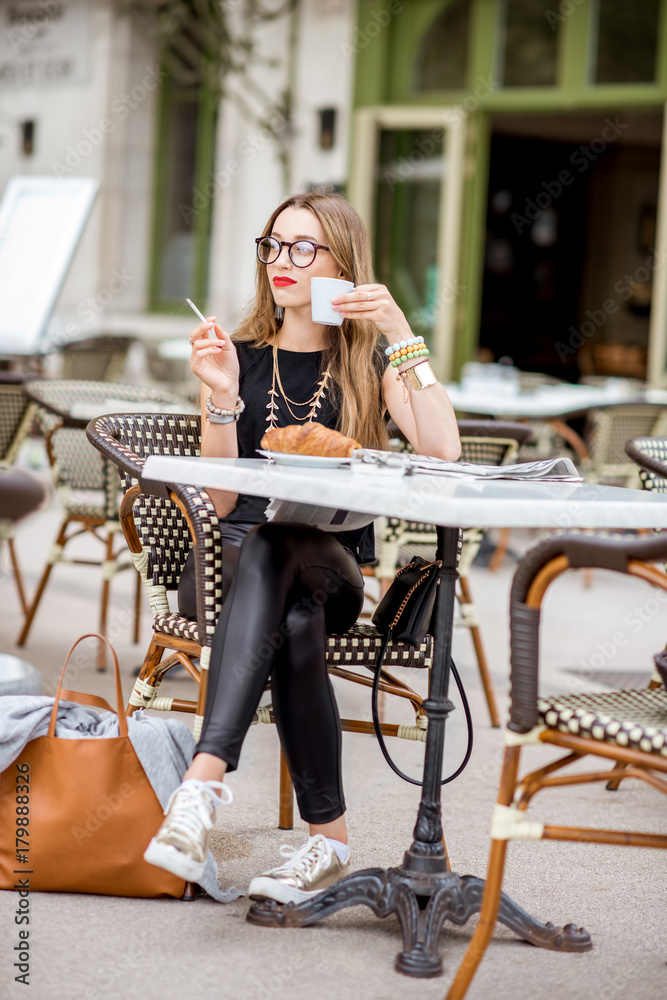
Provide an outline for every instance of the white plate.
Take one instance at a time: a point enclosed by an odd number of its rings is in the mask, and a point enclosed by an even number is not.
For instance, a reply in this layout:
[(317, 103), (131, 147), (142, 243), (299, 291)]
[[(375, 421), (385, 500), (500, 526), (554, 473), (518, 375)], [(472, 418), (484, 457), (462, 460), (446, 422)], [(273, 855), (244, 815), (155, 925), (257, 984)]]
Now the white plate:
[(274, 460), (278, 464), (315, 468), (331, 468), (350, 464), (350, 459), (330, 456), (315, 456), (265, 450), (266, 449), (257, 449), (258, 453), (266, 458)]

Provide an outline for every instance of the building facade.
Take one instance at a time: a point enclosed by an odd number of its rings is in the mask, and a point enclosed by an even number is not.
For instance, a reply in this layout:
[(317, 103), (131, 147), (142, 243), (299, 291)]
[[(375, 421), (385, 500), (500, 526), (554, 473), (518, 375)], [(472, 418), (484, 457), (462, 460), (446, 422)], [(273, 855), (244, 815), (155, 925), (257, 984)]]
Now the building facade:
[(323, 183), (344, 191), (362, 215), (372, 235), (378, 280), (388, 283), (413, 326), (428, 340), (439, 375), (454, 378), (465, 360), (510, 358), (521, 367), (575, 380), (580, 374), (632, 374), (664, 385), (667, 365), (667, 179), (663, 151), (663, 109), (667, 94), (667, 0), (391, 0), (227, 0), (209, 5), (131, 0), (0, 0), (0, 192), (11, 176), (92, 176), (100, 182), (99, 194), (54, 311), (50, 334), (59, 341), (104, 333), (124, 333), (155, 339), (187, 336), (193, 321), (183, 301), (187, 296), (232, 329), (253, 291), (254, 241), (270, 212), (287, 193)]
[[(183, 300), (188, 297), (231, 329), (253, 291), (255, 239), (272, 210), (289, 192), (321, 184), (345, 188), (354, 61), (347, 53), (354, 28), (354, 0), (309, 0), (263, 3), (264, 17), (249, 19), (253, 4), (232, 0), (220, 4), (225, 21), (216, 21), (212, 6), (210, 24), (192, 11), (164, 41), (154, 10), (186, 6), (109, 0), (0, 0), (0, 193), (12, 176), (95, 177), (100, 191), (53, 313), (49, 339), (58, 343), (104, 333), (130, 334), (149, 339), (186, 336), (196, 321)], [(220, 63), (209, 51), (221, 23), (229, 33), (226, 54), (241, 69), (224, 75), (224, 90), (219, 89)], [(242, 59), (242, 46), (252, 45), (252, 54)]]

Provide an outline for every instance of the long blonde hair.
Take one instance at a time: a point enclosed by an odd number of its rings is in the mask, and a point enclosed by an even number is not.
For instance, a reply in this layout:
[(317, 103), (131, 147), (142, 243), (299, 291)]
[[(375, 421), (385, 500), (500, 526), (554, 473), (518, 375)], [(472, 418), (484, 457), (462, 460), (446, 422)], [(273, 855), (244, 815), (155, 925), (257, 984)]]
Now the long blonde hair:
[[(337, 430), (357, 440), (365, 447), (388, 449), (388, 437), (384, 423), (381, 384), (383, 367), (377, 351), (378, 329), (372, 321), (344, 319), (341, 327), (326, 327), (326, 346), (325, 363), (329, 368), (335, 394), (340, 406)], [(305, 208), (314, 214), (322, 226), (325, 241), (345, 278), (356, 285), (372, 283), (374, 279), (369, 239), (359, 215), (341, 195), (313, 191), (305, 194), (296, 194), (287, 199), (273, 212), (264, 229), (262, 236), (271, 234), (277, 217), (288, 207)], [(275, 306), (265, 265), (258, 265), (256, 272), (256, 296), (233, 336), (233, 340), (251, 343), (259, 347), (271, 345), (278, 342), (279, 326), (274, 316)]]

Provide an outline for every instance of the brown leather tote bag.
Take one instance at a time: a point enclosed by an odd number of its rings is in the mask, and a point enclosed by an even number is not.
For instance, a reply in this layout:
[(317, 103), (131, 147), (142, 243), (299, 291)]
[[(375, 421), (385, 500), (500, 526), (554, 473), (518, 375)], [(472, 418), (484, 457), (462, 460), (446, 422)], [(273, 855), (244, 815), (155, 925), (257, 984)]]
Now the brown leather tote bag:
[(162, 822), (163, 810), (129, 739), (118, 662), (113, 648), (108, 644), (113, 655), (119, 735), (111, 738), (59, 738), (54, 734), (60, 698), (115, 711), (103, 698), (62, 689), (65, 670), (74, 649), (86, 634), (71, 646), (60, 677), (47, 735), (30, 741), (12, 764), (0, 776), (0, 889), (93, 893), (133, 897), (183, 896), (185, 881), (143, 861), (143, 852)]

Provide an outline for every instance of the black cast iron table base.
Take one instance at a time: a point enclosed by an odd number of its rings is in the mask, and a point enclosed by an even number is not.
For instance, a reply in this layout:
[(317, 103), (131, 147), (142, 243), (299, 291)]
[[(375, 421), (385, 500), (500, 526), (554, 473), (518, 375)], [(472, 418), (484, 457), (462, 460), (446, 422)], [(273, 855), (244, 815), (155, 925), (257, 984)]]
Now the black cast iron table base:
[[(440, 976), (443, 972), (442, 960), (438, 952), (439, 935), (446, 920), (461, 926), (480, 911), (485, 881), (475, 876), (461, 876), (449, 870), (436, 874), (416, 874), (406, 869), (417, 859), (411, 859), (407, 852), (402, 868), (368, 869), (350, 875), (303, 903), (285, 905), (269, 900), (253, 903), (246, 918), (252, 924), (276, 927), (297, 927), (308, 926), (337, 911), (351, 906), (366, 905), (379, 917), (386, 917), (395, 912), (402, 930), (403, 947), (395, 959), (395, 969), (408, 976), (422, 978)], [(583, 952), (592, 948), (589, 932), (572, 924), (562, 927), (539, 923), (503, 892), (501, 899), (498, 920), (528, 942), (538, 947), (565, 952)]]
[[(460, 876), (450, 870), (443, 841), (441, 795), (441, 781), (446, 719), (454, 707), (448, 695), (459, 530), (455, 528), (438, 526), (438, 558), (442, 559), (431, 631), (434, 637), (434, 657), (428, 695), (422, 705), (428, 720), (421, 799), (412, 844), (399, 868), (365, 870), (348, 876), (303, 903), (282, 905), (272, 900), (257, 902), (248, 910), (247, 921), (264, 926), (299, 927), (309, 925), (334, 912), (355, 905), (366, 905), (380, 918), (396, 912), (403, 934), (403, 949), (396, 958), (395, 969), (409, 976), (425, 978), (443, 974), (442, 961), (438, 953), (438, 941), (445, 919), (462, 926), (481, 908), (484, 880), (473, 876)], [(586, 951), (592, 947), (589, 932), (570, 924), (562, 928), (539, 923), (503, 893), (498, 919), (525, 940), (537, 946), (560, 951)]]

